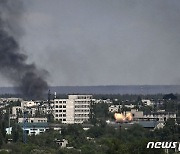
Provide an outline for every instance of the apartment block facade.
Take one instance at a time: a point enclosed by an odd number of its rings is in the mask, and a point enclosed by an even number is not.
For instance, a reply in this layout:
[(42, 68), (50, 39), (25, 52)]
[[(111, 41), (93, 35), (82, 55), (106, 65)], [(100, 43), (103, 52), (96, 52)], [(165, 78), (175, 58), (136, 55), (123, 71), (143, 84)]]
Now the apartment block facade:
[(54, 110), (53, 115), (54, 113), (54, 119), (57, 121), (61, 121), (62, 123), (71, 124), (78, 123), (82, 123), (89, 120), (90, 110), (90, 106), (93, 99), (92, 100), (92, 95), (68, 95), (68, 99), (54, 99)]

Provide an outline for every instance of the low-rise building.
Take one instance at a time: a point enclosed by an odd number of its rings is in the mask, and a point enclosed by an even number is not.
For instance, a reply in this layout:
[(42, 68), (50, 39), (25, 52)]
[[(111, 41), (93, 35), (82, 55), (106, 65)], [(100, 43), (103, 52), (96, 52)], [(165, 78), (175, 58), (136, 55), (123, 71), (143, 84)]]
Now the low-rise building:
[(21, 107), (26, 108), (26, 107), (30, 107), (37, 106), (37, 103), (33, 101), (22, 101), (21, 103)]
[(27, 135), (38, 135), (45, 132), (45, 131), (49, 129), (48, 123), (29, 123), (23, 124), (25, 123), (19, 123), (19, 124), (23, 130), (24, 131), (25, 131)]
[(142, 103), (146, 106), (153, 106), (154, 104), (154, 102), (150, 100), (146, 99), (142, 99)]
[(120, 105), (113, 105), (109, 106), (109, 112), (118, 112), (120, 108)]
[(123, 108), (124, 107), (130, 109), (136, 108), (135, 107), (135, 105), (131, 104), (127, 104), (123, 105), (110, 105), (109, 108), (109, 112), (117, 112)]
[[(26, 118), (26, 122), (29, 123), (46, 123), (47, 122), (47, 118), (31, 117), (33, 118)], [(24, 122), (24, 118), (18, 118), (18, 123), (23, 123)]]
[(103, 103), (108, 104), (112, 104), (112, 101), (109, 99), (95, 99), (93, 100), (95, 104)]
[(176, 117), (176, 113), (170, 112), (153, 112), (149, 114), (145, 114), (144, 117), (144, 118), (149, 119), (156, 119), (158, 121), (167, 121), (169, 118), (176, 119), (177, 115)]
[(67, 146), (68, 142), (69, 141), (65, 139), (59, 140), (60, 139), (55, 139), (54, 142), (59, 145), (60, 145), (61, 148), (65, 148)]
[(126, 111), (126, 114), (131, 113), (133, 117), (133, 120), (138, 120), (143, 118), (143, 111), (139, 111), (136, 109), (131, 109), (131, 111)]
[(12, 133), (12, 127), (8, 127), (7, 129), (6, 127), (6, 134), (11, 135)]

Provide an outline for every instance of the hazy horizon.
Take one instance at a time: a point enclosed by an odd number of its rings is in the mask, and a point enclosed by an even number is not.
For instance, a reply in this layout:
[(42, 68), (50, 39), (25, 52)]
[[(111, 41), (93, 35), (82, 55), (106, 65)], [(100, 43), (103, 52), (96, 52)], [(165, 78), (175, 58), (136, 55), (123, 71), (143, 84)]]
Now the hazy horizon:
[[(165, 85), (152, 85), (154, 84), (150, 85), (145, 85), (147, 84), (141, 85), (137, 85), (133, 84), (135, 85), (70, 85), (66, 86), (60, 85), (49, 85), (49, 87), (94, 87), (98, 86), (96, 87), (101, 86), (108, 86), (106, 87), (111, 86), (128, 86), (126, 87), (131, 86), (180, 86), (180, 84), (178, 85), (174, 85), (176, 84), (172, 85), (174, 84), (168, 85), (163, 84)], [(0, 86), (0, 88), (18, 88), (18, 86)]]

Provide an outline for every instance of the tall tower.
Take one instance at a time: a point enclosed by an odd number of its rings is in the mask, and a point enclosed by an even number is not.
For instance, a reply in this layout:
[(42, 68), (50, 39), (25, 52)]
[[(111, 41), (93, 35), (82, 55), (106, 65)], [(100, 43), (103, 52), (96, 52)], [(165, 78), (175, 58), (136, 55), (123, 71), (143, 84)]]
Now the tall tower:
[(27, 118), (27, 113), (29, 112), (25, 111), (24, 110), (23, 121), (23, 141), (26, 145), (27, 141), (27, 134), (26, 130)]
[(50, 111), (51, 107), (51, 103), (50, 101), (51, 97), (51, 93), (49, 89), (48, 94), (48, 106)]
[(47, 118), (48, 118), (48, 122), (50, 122), (53, 118), (53, 114), (52, 116), (53, 112), (53, 109), (51, 105), (51, 93), (49, 89), (48, 94), (48, 111), (47, 109), (48, 113)]

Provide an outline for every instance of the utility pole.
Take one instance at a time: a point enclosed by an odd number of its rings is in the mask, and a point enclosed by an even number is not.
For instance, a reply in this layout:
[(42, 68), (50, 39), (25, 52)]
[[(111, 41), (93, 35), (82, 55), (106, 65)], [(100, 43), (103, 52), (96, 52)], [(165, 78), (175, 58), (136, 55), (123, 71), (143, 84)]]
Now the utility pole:
[(9, 106), (9, 110), (8, 123), (8, 132), (10, 135), (10, 108)]
[(27, 119), (27, 111), (24, 111), (23, 120), (23, 141), (25, 145), (27, 142), (27, 133), (26, 129)]
[(49, 89), (48, 94), (48, 122), (50, 122), (52, 118), (52, 112), (53, 114), (52, 110), (53, 110), (51, 106), (51, 93)]
[(48, 102), (49, 110), (51, 108), (51, 104), (50, 101), (51, 97), (51, 93), (49, 89), (48, 94)]

